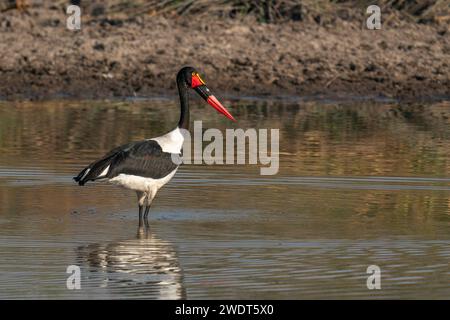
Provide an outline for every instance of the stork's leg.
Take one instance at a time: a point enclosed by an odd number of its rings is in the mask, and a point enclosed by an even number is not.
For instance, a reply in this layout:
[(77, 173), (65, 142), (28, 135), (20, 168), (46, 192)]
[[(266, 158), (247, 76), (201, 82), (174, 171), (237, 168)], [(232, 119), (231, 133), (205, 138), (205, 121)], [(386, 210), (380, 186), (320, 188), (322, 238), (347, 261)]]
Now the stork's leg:
[(139, 205), (139, 221), (143, 220), (142, 219), (143, 210), (143, 206), (141, 205)]
[(148, 214), (150, 209), (150, 205), (147, 205), (145, 209), (144, 218), (144, 219), (146, 222), (148, 218)]
[(137, 196), (138, 200), (139, 210), (139, 225), (142, 225), (143, 212), (145, 197), (145, 193), (140, 191), (136, 191)]
[(153, 200), (156, 195), (157, 190), (150, 190), (150, 191), (147, 196), (146, 201), (146, 206), (144, 216), (144, 220), (148, 225), (148, 215), (150, 208), (151, 204)]
[(150, 208), (150, 206), (147, 206), (146, 209), (144, 216), (144, 223), (146, 228), (148, 229), (149, 227), (148, 217), (148, 213)]

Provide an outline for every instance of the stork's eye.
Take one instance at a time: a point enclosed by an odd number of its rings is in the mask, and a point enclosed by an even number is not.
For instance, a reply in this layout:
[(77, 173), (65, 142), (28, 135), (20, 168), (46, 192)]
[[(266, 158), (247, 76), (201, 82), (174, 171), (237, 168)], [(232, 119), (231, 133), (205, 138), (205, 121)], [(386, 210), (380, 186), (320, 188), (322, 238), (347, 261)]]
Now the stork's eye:
[(199, 74), (195, 72), (193, 72), (191, 76), (191, 87), (194, 88), (199, 87), (197, 86), (205, 85), (205, 83), (201, 78)]

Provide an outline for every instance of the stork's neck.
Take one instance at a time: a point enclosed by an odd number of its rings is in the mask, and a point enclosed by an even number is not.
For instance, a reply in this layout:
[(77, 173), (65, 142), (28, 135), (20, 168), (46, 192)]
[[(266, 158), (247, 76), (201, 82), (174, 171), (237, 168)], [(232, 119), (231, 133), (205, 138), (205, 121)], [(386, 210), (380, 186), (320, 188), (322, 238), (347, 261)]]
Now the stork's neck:
[(178, 79), (177, 77), (177, 83), (180, 101), (180, 117), (178, 125), (178, 128), (189, 130), (189, 121), (190, 123), (189, 114), (189, 108), (188, 89), (186, 83), (183, 79)]

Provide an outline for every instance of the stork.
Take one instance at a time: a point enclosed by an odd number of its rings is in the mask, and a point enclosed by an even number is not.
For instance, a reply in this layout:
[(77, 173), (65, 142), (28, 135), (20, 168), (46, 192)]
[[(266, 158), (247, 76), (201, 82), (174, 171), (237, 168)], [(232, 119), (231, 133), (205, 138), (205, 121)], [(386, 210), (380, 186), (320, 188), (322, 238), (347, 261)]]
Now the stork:
[(209, 90), (197, 71), (191, 67), (184, 67), (178, 73), (176, 78), (180, 102), (180, 118), (176, 128), (164, 135), (154, 138), (128, 143), (113, 149), (100, 159), (93, 162), (81, 171), (74, 179), (81, 186), (90, 181), (101, 180), (127, 188), (135, 191), (137, 195), (139, 211), (139, 224), (143, 220), (147, 223), (148, 215), (151, 204), (159, 189), (171, 180), (181, 163), (181, 154), (184, 138), (181, 129), (189, 130), (189, 105), (188, 90), (193, 89), (211, 106), (231, 120), (235, 121), (234, 117), (228, 111)]

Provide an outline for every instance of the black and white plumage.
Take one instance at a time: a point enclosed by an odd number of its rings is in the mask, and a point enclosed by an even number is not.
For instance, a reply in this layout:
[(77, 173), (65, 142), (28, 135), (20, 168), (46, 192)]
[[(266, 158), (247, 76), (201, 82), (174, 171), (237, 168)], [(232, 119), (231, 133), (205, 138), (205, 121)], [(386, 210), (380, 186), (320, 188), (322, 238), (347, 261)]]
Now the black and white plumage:
[(138, 198), (140, 224), (142, 219), (142, 211), (145, 206), (144, 220), (146, 221), (151, 204), (159, 189), (167, 183), (175, 174), (181, 162), (181, 154), (184, 138), (180, 129), (189, 129), (189, 123), (188, 88), (192, 88), (214, 108), (229, 118), (235, 120), (231, 115), (210, 92), (196, 71), (191, 67), (185, 67), (177, 73), (177, 83), (180, 99), (180, 118), (177, 128), (162, 136), (126, 144), (113, 149), (102, 158), (92, 163), (80, 172), (74, 179), (81, 186), (89, 181), (102, 180), (136, 191)]

